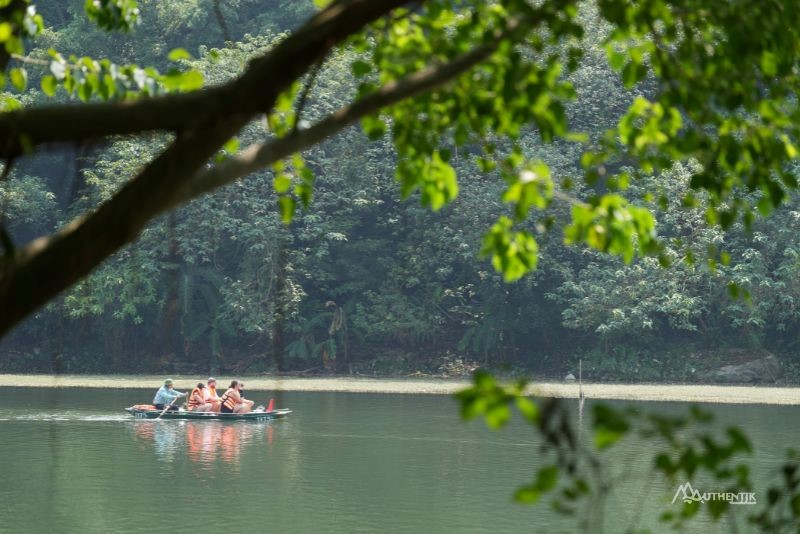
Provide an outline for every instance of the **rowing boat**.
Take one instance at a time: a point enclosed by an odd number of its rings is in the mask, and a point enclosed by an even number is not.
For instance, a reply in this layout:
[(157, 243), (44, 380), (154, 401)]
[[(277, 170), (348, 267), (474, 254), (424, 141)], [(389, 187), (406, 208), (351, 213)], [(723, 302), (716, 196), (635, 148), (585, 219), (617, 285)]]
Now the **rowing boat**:
[(288, 409), (279, 409), (266, 411), (262, 409), (246, 413), (232, 413), (202, 412), (192, 411), (181, 409), (163, 412), (150, 405), (135, 405), (124, 409), (130, 414), (137, 419), (157, 419), (161, 414), (161, 419), (195, 420), (252, 421), (266, 421), (284, 417), (292, 412)]

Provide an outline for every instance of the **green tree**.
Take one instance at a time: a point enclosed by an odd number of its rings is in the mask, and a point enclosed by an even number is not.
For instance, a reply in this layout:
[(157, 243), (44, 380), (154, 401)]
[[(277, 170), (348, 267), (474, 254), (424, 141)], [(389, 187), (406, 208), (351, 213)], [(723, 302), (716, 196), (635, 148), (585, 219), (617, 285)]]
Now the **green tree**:
[[(793, 36), (780, 30), (790, 25), (794, 11), (777, 2), (758, 7), (758, 18), (740, 5), (709, 0), (688, 10), (683, 2), (659, 0), (642, 4), (607, 0), (580, 7), (568, 0), (532, 4), (509, 0), (492, 3), (429, 1), (406, 11), (403, 2), (333, 2), (291, 34), (272, 42), (233, 79), (206, 73), (210, 88), (195, 92), (201, 75), (183, 48), (168, 54), (178, 67), (161, 72), (124, 63), (131, 57), (117, 54), (112, 62), (24, 52), (27, 39), (54, 39), (29, 0), (17, 0), (2, 10), (9, 29), (2, 63), (13, 86), (21, 90), (28, 79), (39, 81), (44, 93), (110, 101), (79, 105), (36, 106), (0, 114), (5, 161), (52, 143), (95, 141), (112, 135), (168, 132), (147, 165), (131, 172), (101, 205), (77, 216), (54, 234), (17, 248), (7, 240), (1, 290), (3, 330), (93, 269), (101, 260), (137, 237), (155, 216), (260, 168), (274, 166), (274, 188), (285, 220), (298, 203), (306, 204), (314, 187), (313, 166), (292, 155), (307, 150), (360, 119), (369, 136), (381, 139), (388, 128), (397, 156), (397, 175), (402, 195), (418, 194), (421, 202), (438, 210), (458, 194), (457, 171), (466, 176), (454, 154), (468, 150), (481, 170), (493, 169), (504, 179), (502, 198), (507, 207), (485, 237), (484, 251), (508, 280), (519, 277), (536, 265), (546, 229), (564, 227), (566, 238), (630, 260), (636, 252), (661, 252), (662, 263), (671, 260), (656, 236), (652, 213), (622, 194), (638, 175), (668, 170), (678, 161), (694, 162), (683, 204), (706, 202), (706, 222), (729, 227), (738, 220), (752, 228), (757, 209), (764, 214), (780, 204), (797, 184), (787, 163), (795, 158)], [(183, 1), (168, 18), (158, 5), (129, 0), (86, 4), (88, 18), (103, 29), (130, 30), (139, 21), (164, 25), (163, 35), (177, 34), (207, 4)], [(331, 108), (315, 87), (321, 64), (346, 57), (353, 75), (351, 101)], [(225, 143), (265, 113), (270, 134), (234, 155), (213, 159)], [(559, 139), (557, 149), (583, 155), (580, 170), (566, 161), (561, 166), (530, 150), (529, 126), (545, 141)], [(591, 101), (603, 94), (613, 95), (609, 109), (626, 110), (618, 120), (567, 106), (578, 84)], [(570, 145), (569, 118), (578, 127), (610, 128), (603, 136), (589, 135), (589, 146)], [(601, 52), (632, 94), (622, 94), (606, 74)], [(154, 58), (174, 45), (167, 37), (150, 47)], [(224, 50), (199, 51), (223, 60), (223, 70), (232, 65)], [(249, 21), (254, 5), (241, 1), (237, 15)], [(78, 6), (45, 11), (62, 20)], [(573, 176), (583, 174), (588, 188), (562, 174), (571, 167)]]

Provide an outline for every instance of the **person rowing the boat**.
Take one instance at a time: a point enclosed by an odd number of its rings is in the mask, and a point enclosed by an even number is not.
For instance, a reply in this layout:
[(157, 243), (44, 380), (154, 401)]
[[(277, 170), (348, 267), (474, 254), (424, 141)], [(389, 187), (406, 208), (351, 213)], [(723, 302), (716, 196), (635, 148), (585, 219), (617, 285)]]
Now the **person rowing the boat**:
[(222, 403), (221, 408), (221, 413), (246, 413), (251, 411), (254, 404), (254, 402), (243, 398), (244, 383), (234, 380), (233, 380), (228, 389), (221, 398)]
[(207, 386), (204, 390), (204, 399), (206, 403), (210, 403), (212, 407), (211, 411), (216, 412), (220, 412), (221, 404), (221, 400), (216, 391), (216, 379), (212, 377), (208, 377)]
[(188, 410), (198, 412), (210, 412), (212, 409), (212, 405), (210, 402), (206, 402), (204, 392), (206, 387), (204, 383), (199, 382), (196, 387), (192, 390), (187, 403)]
[(162, 410), (168, 405), (170, 410), (176, 410), (179, 408), (172, 403), (178, 398), (186, 395), (186, 393), (180, 392), (174, 389), (173, 388), (173, 380), (169, 378), (164, 381), (164, 385), (157, 391), (152, 403), (157, 410)]

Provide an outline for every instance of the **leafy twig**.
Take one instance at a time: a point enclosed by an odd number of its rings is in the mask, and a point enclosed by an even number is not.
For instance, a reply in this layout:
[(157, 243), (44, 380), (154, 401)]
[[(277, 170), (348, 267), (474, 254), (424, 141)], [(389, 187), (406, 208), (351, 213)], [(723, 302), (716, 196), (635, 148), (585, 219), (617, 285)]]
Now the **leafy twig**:
[(295, 134), (298, 130), (301, 119), (307, 100), (309, 94), (314, 85), (319, 72), (324, 63), (327, 56), (324, 56), (316, 63), (309, 74), (309, 76), (297, 101), (294, 116), (294, 124), (291, 134)]

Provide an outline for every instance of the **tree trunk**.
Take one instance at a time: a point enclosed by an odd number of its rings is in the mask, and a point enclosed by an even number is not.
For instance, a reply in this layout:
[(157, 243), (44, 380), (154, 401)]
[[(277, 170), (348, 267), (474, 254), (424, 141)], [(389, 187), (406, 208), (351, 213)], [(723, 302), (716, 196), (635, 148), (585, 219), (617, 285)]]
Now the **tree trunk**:
[(185, 357), (184, 350), (184, 344), (177, 327), (180, 310), (180, 296), (181, 270), (180, 266), (181, 260), (178, 251), (178, 243), (175, 233), (175, 217), (173, 212), (168, 219), (168, 234), (170, 238), (170, 247), (167, 259), (168, 269), (172, 272), (168, 273), (168, 287), (161, 328), (161, 332), (156, 341), (156, 346), (152, 348), (154, 353), (159, 354), (163, 352), (172, 352), (178, 356)]
[(274, 314), (272, 344), (272, 348), (273, 358), (278, 371), (285, 371), (285, 365), (284, 355), (285, 345), (285, 321), (287, 309), (286, 278), (287, 271), (288, 253), (287, 239), (281, 238), (279, 242), (278, 262), (276, 274), (275, 295), (276, 301), (274, 309)]

